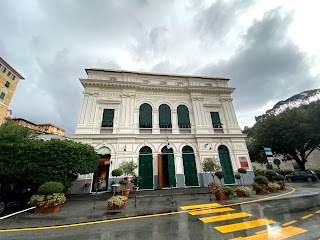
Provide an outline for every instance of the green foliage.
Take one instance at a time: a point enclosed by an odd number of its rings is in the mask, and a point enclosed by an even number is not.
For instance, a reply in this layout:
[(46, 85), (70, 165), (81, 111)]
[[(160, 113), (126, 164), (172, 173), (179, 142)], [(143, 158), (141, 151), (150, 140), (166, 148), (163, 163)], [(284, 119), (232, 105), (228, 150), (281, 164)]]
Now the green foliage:
[(235, 191), (234, 190), (234, 189), (228, 186), (224, 186), (222, 187), (223, 191), (227, 193), (227, 195), (233, 195)]
[(258, 176), (254, 178), (254, 182), (260, 185), (266, 185), (270, 182), (269, 181), (265, 176)]
[(266, 172), (265, 170), (265, 174), (264, 172), (265, 176), (269, 176), (272, 177), (277, 175), (277, 173), (275, 171), (271, 170), (267, 170)]
[(214, 158), (206, 158), (202, 163), (202, 168), (204, 172), (209, 172), (212, 176), (214, 181), (214, 174), (217, 170), (218, 171), (222, 170), (221, 166), (218, 164), (218, 160), (217, 159), (213, 157)]
[(254, 175), (257, 176), (264, 175), (264, 171), (266, 170), (256, 169), (258, 170), (254, 170)]
[(62, 183), (65, 186), (66, 190), (70, 187), (72, 182), (77, 178), (78, 174), (86, 174), (94, 172), (97, 167), (99, 157), (92, 146), (69, 140), (61, 140), (53, 139), (49, 141), (33, 140), (17, 143), (4, 143), (0, 142), (0, 180), (5, 181), (12, 182), (23, 185), (30, 185), (39, 186), (44, 183), (50, 181), (54, 181)]
[(11, 121), (8, 121), (8, 122), (1, 125), (0, 128), (0, 143), (19, 143), (29, 141), (30, 139), (34, 139), (35, 135), (33, 131), (30, 129), (26, 127), (20, 126), (15, 124)]
[(38, 189), (37, 193), (41, 195), (50, 195), (54, 193), (62, 193), (64, 189), (64, 187), (61, 183), (57, 182), (47, 182), (43, 184), (38, 188)]
[(278, 174), (274, 176), (273, 175), (273, 180), (278, 181), (284, 181), (285, 178), (283, 178), (285, 177), (279, 174)]
[(294, 159), (303, 171), (305, 168), (305, 164), (309, 155), (311, 154), (313, 150), (320, 146), (320, 121), (318, 120), (320, 117), (320, 105), (318, 101), (299, 108), (289, 109), (277, 115), (273, 115), (269, 113), (255, 119), (258, 121), (249, 132), (248, 137), (248, 141), (253, 144), (253, 147), (258, 151), (262, 150), (262, 146), (266, 146), (271, 148), (275, 154), (281, 154), (284, 156), (284, 160), (289, 160)]
[(238, 172), (242, 174), (246, 174), (247, 173), (247, 169), (243, 168), (239, 168), (238, 171)]
[(132, 182), (135, 186), (139, 186), (140, 181), (141, 183), (142, 177), (135, 175), (134, 175), (131, 181), (131, 184)]
[(121, 206), (126, 202), (127, 198), (128, 197), (122, 196), (114, 196), (112, 197), (107, 200), (108, 204), (108, 205), (115, 206)]
[(119, 168), (118, 169), (114, 169), (111, 174), (112, 174), (113, 177), (117, 177), (123, 175), (123, 170)]
[(236, 191), (239, 191), (243, 193), (244, 195), (249, 196), (251, 195), (251, 189), (245, 186), (240, 186), (236, 188)]
[(280, 189), (280, 185), (277, 183), (268, 183), (267, 187), (268, 185), (268, 189)]
[(126, 185), (127, 183), (127, 181), (123, 179), (119, 181), (119, 184), (122, 185)]
[(62, 193), (52, 193), (54, 194), (46, 195), (32, 195), (32, 196), (29, 201), (28, 204), (32, 206), (41, 206), (50, 207), (58, 205), (64, 203), (66, 200), (66, 198), (64, 194)]
[(216, 175), (221, 181), (222, 177), (223, 179), (225, 174), (223, 171), (219, 171), (215, 173), (215, 177)]
[(133, 160), (129, 161), (122, 161), (119, 167), (121, 169), (122, 169), (125, 176), (134, 175), (135, 173), (135, 171), (138, 166), (137, 164), (133, 162)]
[(241, 179), (241, 175), (240, 174), (236, 174), (233, 176), (237, 179)]

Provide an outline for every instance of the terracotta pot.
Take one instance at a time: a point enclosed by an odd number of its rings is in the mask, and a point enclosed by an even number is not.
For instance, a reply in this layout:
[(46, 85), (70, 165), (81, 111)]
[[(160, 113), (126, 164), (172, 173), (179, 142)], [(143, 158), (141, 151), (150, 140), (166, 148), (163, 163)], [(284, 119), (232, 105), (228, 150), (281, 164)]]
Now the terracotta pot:
[(278, 192), (278, 189), (272, 188), (268, 190), (270, 191), (268, 192), (273, 193)]
[(122, 196), (128, 197), (129, 195), (129, 193), (130, 189), (126, 189), (121, 191), (122, 192)]
[(237, 197), (249, 197), (241, 191), (236, 190), (238, 191), (236, 191)]
[(108, 203), (107, 209), (110, 210), (114, 210), (121, 209), (126, 207), (126, 202), (124, 202), (121, 206), (117, 206), (111, 205)]
[(56, 205), (58, 206), (47, 207), (41, 206), (36, 206), (35, 210), (33, 211), (36, 213), (53, 213), (59, 211), (60, 207), (60, 205)]
[(285, 192), (286, 188), (285, 186), (280, 186), (280, 189), (278, 190), (284, 190)]
[(135, 186), (133, 186), (133, 191), (134, 193), (138, 192), (139, 187)]
[(268, 194), (268, 190), (265, 188), (261, 190), (256, 190), (256, 194), (259, 195), (261, 195)]
[(224, 193), (216, 194), (215, 193), (216, 200), (228, 200), (229, 199), (229, 195), (227, 193), (223, 192)]

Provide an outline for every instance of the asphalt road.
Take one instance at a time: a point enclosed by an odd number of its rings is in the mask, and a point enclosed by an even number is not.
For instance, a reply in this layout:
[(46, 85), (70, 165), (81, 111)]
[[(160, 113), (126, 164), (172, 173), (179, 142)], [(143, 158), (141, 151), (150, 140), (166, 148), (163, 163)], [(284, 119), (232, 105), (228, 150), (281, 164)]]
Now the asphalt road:
[(320, 195), (296, 198), (274, 199), (269, 201), (230, 205), (216, 205), (220, 203), (213, 203), (209, 206), (196, 204), (191, 200), (181, 211), (177, 212), (143, 216), (131, 218), (123, 218), (112, 220), (105, 220), (101, 222), (94, 222), (84, 225), (66, 225), (50, 229), (23, 229), (23, 231), (16, 230), (12, 232), (0, 232), (0, 240), (23, 239), (46, 239), (50, 240), (57, 239), (69, 240), (88, 239), (92, 240), (117, 239), (221, 239), (287, 239), (285, 238), (296, 239), (311, 240), (320, 238)]

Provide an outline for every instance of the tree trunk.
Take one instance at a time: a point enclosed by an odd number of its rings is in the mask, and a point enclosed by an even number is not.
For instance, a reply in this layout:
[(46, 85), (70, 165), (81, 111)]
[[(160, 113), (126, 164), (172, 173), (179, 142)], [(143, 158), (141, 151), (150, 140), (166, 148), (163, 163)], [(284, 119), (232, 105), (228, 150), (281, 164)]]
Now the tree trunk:
[(306, 170), (305, 169), (305, 167), (306, 159), (300, 159), (297, 155), (295, 156), (294, 157), (294, 158), (296, 162), (299, 166), (302, 171)]

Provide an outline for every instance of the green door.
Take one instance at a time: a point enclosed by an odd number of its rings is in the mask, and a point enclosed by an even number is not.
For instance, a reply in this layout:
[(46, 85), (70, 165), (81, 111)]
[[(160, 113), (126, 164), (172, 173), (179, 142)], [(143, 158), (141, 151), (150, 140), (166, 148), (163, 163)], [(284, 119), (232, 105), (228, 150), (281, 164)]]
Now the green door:
[(142, 189), (153, 189), (153, 165), (152, 163), (153, 161), (151, 149), (148, 147), (144, 147), (140, 150), (139, 159), (139, 176), (142, 178), (139, 184), (139, 188)]
[(196, 166), (194, 153), (192, 148), (188, 146), (186, 146), (182, 149), (183, 155), (182, 154), (183, 160), (183, 161), (185, 180), (185, 185), (188, 186), (197, 186), (199, 185), (198, 182)]
[(169, 185), (171, 188), (171, 186), (175, 187), (176, 186), (175, 171), (174, 156), (173, 154), (169, 154), (167, 155), (168, 161), (168, 165), (169, 181)]
[(230, 158), (228, 148), (222, 145), (218, 148), (220, 162), (223, 170), (225, 174), (224, 179), (224, 183), (227, 184), (231, 184), (235, 183), (233, 172), (233, 171)]

